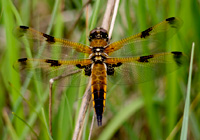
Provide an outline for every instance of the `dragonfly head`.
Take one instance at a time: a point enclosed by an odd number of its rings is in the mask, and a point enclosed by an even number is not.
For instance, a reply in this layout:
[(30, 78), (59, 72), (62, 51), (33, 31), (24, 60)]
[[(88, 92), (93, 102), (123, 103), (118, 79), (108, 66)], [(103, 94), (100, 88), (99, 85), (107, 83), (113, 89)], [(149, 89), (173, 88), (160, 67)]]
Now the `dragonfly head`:
[(102, 39), (106, 41), (107, 43), (109, 39), (108, 36), (107, 30), (103, 29), (102, 27), (98, 27), (94, 29), (90, 32), (89, 39), (89, 41), (92, 42), (94, 40), (98, 39)]

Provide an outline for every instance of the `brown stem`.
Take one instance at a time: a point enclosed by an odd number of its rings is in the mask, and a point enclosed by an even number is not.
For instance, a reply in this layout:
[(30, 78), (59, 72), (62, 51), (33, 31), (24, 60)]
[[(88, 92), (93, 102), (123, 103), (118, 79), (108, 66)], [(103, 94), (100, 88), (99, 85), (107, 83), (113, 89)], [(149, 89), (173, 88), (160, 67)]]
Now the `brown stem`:
[(91, 82), (91, 77), (88, 84), (88, 85), (85, 91), (84, 96), (80, 109), (78, 118), (76, 123), (75, 130), (73, 136), (73, 140), (75, 140), (80, 139), (82, 132), (82, 131), (84, 124), (85, 117), (89, 104), (91, 100), (91, 92), (90, 88)]
[(58, 80), (66, 77), (72, 75), (81, 71), (82, 70), (77, 70), (73, 72), (65, 75), (61, 75), (53, 78), (49, 80), (49, 90), (50, 88), (49, 95), (49, 129), (51, 136), (53, 136), (52, 133), (52, 89), (54, 81), (57, 81)]
[(49, 130), (52, 137), (53, 137), (52, 132), (52, 87), (53, 83), (49, 82), (50, 84), (49, 89), (50, 87), (49, 96)]

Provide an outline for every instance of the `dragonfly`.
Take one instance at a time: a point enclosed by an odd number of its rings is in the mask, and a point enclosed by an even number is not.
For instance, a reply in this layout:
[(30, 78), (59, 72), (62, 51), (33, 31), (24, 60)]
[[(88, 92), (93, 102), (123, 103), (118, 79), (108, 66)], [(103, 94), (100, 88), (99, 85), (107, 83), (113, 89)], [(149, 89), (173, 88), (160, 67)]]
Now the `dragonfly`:
[[(142, 45), (136, 45), (139, 44), (151, 44), (148, 42), (159, 42), (159, 37), (165, 38), (169, 38), (175, 34), (179, 30), (182, 25), (182, 20), (175, 17), (171, 17), (139, 33), (112, 43), (110, 41), (107, 30), (103, 29), (102, 27), (98, 27), (89, 32), (89, 45), (86, 45), (64, 39), (57, 38), (35, 30), (35, 29), (25, 26), (18, 26), (15, 31), (17, 37), (24, 37), (35, 42), (46, 43), (44, 47), (47, 50), (46, 53), (53, 51), (56, 47), (61, 50), (59, 54), (64, 56), (62, 60), (60, 56), (58, 59), (49, 58), (51, 59), (25, 58), (19, 58), (14, 64), (14, 69), (18, 71), (27, 73), (33, 70), (41, 80), (48, 79), (62, 75), (69, 74), (74, 72), (74, 74), (65, 77), (63, 82), (64, 86), (71, 85), (79, 85), (81, 80), (78, 78), (85, 77), (91, 77), (91, 87), (93, 107), (95, 111), (98, 126), (102, 125), (103, 114), (105, 109), (106, 101), (107, 85), (109, 81), (119, 84), (139, 83), (151, 80), (158, 71), (164, 71), (168, 66), (168, 71), (163, 73), (172, 72), (185, 64), (186, 56), (181, 51), (162, 52), (151, 54), (143, 54)], [(149, 45), (149, 50), (154, 50), (153, 45)], [(40, 43), (38, 48), (36, 52), (40, 50)], [(83, 54), (85, 55), (78, 55)]]

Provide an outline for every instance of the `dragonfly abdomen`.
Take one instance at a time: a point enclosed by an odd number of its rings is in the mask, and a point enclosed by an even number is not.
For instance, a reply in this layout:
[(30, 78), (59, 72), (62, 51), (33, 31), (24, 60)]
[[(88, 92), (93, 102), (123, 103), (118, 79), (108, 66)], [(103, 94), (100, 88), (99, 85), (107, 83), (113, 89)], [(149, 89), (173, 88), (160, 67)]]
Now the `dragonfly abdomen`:
[(98, 126), (101, 126), (102, 124), (102, 117), (104, 110), (105, 106), (106, 94), (107, 85), (107, 81), (106, 66), (104, 64), (98, 63), (99, 64), (94, 64), (92, 70), (92, 75), (91, 89), (93, 102), (93, 106), (95, 110), (98, 124)]

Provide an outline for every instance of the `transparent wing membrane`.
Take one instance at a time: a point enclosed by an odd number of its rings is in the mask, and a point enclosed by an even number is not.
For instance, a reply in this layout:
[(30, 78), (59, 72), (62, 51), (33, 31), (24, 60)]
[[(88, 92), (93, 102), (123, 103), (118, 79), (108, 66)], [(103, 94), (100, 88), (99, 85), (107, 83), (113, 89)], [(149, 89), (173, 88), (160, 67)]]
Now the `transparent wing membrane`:
[[(76, 65), (80, 63), (83, 65), (87, 65), (91, 63), (92, 62), (88, 59), (80, 60), (70, 60), (72, 61), (59, 60), (39, 59), (33, 59), (21, 58), (23, 59), (19, 59), (14, 65), (14, 69), (17, 71), (20, 71), (22, 76), (28, 76), (31, 71), (34, 75), (35, 74), (36, 79), (43, 82), (48, 83), (51, 78), (54, 78), (59, 76), (63, 76), (60, 81), (58, 85), (59, 86), (80, 86), (80, 78), (83, 77), (87, 77), (84, 75), (84, 71), (83, 69), (79, 69)], [(85, 84), (87, 82), (85, 82), (81, 84)]]
[[(180, 19), (173, 17), (165, 20), (152, 27), (151, 27), (144, 31), (135, 35), (133, 35), (124, 39), (114, 42), (108, 45), (105, 50), (106, 53), (110, 54), (110, 56), (127, 56), (140, 55), (142, 54), (145, 55), (150, 53), (146, 53), (150, 51), (151, 52), (161, 52), (165, 49), (165, 45), (163, 45), (163, 41), (164, 42), (173, 36), (179, 30), (182, 25), (182, 21)], [(148, 45), (148, 48), (146, 51), (144, 47), (146, 47), (146, 49)]]
[[(32, 28), (24, 26), (18, 26), (18, 27), (14, 29), (14, 35), (18, 38), (25, 38), (29, 40), (32, 47), (32, 49), (33, 53), (37, 54), (38, 52), (42, 52), (42, 57), (45, 56), (49, 57), (47, 58), (60, 59), (66, 59), (83, 58), (84, 56), (83, 52), (84, 53), (88, 54), (91, 53), (91, 48), (90, 50), (89, 46), (74, 42), (66, 40), (67, 39), (60, 39), (35, 30)], [(46, 45), (43, 48), (42, 46), (41, 48), (42, 44)], [(82, 54), (81, 57), (79, 54), (83, 53)], [(78, 54), (77, 53), (78, 51), (80, 53)]]
[(108, 78), (112, 83), (125, 84), (129, 84), (140, 83), (148, 81), (155, 79), (159, 75), (163, 75), (172, 72), (176, 70), (180, 67), (188, 63), (188, 59), (185, 55), (180, 52), (171, 52), (169, 53), (161, 53), (153, 55), (143, 56), (138, 57), (118, 58), (110, 58), (106, 61), (110, 64), (122, 63), (121, 64), (121, 66), (117, 67), (115, 67), (115, 71), (114, 75), (110, 75)]

